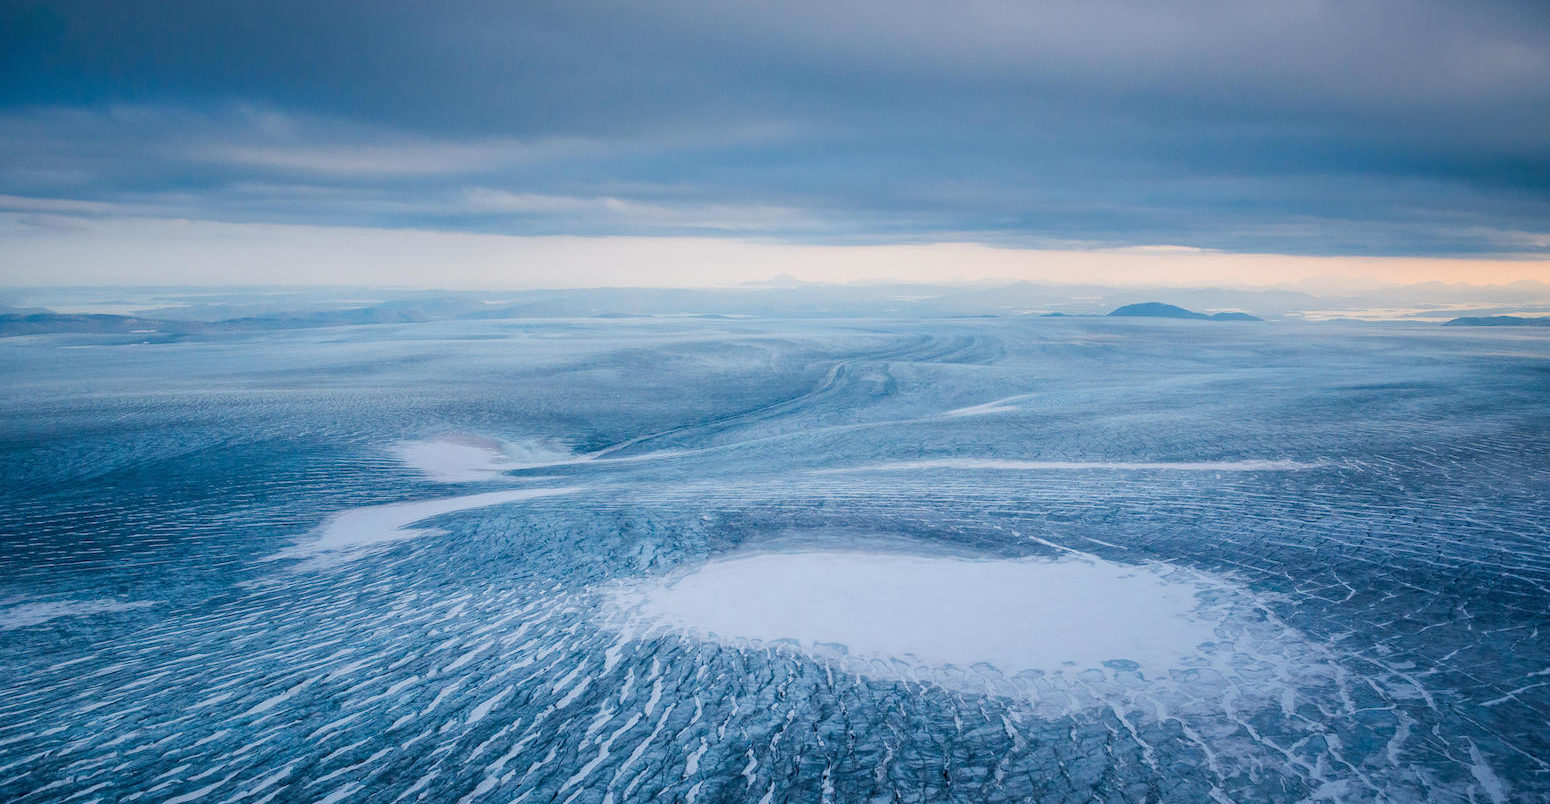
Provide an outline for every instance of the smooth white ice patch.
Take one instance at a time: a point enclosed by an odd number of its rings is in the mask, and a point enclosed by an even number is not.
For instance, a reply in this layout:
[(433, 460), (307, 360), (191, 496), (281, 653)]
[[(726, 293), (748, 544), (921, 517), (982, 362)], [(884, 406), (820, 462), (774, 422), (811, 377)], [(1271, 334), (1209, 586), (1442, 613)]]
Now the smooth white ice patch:
[(0, 608), (0, 630), (12, 630), (34, 626), (61, 617), (82, 616), (131, 610), (156, 605), (154, 601), (117, 601), (109, 599), (29, 602)]
[(944, 412), (942, 416), (948, 418), (954, 418), (1014, 412), (1020, 410), (1013, 403), (1031, 398), (1035, 395), (1025, 394), (998, 399), (990, 402), (955, 409)]
[(402, 442), (393, 446), (390, 451), (402, 462), (420, 471), (433, 481), (443, 483), (466, 483), (500, 479), (506, 471), (572, 462), (575, 456), (561, 445), (535, 439), (521, 442), (501, 442), (464, 435), (449, 435), (433, 439)]
[(1056, 461), (1043, 461), (965, 458), (946, 458), (889, 462), (857, 466), (814, 470), (817, 474), (828, 474), (852, 472), (894, 472), (932, 470), (1048, 471), (1097, 470), (1135, 470), (1213, 472), (1296, 471), (1317, 468), (1323, 464), (1280, 460), (1259, 460), (1175, 462)]
[(572, 492), (575, 488), (541, 488), (537, 489), (514, 489), (477, 494), (359, 508), (335, 514), (325, 521), (318, 538), (311, 546), (318, 550), (342, 550), (410, 538), (428, 531), (409, 527), (413, 523), (444, 514)]
[(1016, 412), (1018, 407), (998, 401), (951, 410), (942, 414), (943, 417), (954, 418)]
[(323, 554), (342, 554), (373, 546), (436, 533), (435, 529), (410, 527), (415, 523), (443, 514), (580, 491), (578, 487), (513, 489), (411, 502), (389, 504), (351, 509), (334, 514), (326, 519), (315, 536), (271, 556), (269, 560), (314, 557)]
[(768, 643), (787, 639), (808, 650), (843, 644), (850, 657), (890, 659), (928, 666), (990, 664), (1008, 676), (1027, 670), (1050, 671), (1136, 665), (1153, 672), (1183, 666), (1203, 643), (1215, 641), (1215, 619), (1196, 615), (1199, 593), (1213, 587), (1208, 581), (1166, 567), (1132, 566), (1088, 558), (1053, 560), (976, 560), (879, 553), (818, 551), (756, 554), (712, 561), (682, 576), (655, 581), (615, 594), (615, 601), (650, 623), (712, 639)]

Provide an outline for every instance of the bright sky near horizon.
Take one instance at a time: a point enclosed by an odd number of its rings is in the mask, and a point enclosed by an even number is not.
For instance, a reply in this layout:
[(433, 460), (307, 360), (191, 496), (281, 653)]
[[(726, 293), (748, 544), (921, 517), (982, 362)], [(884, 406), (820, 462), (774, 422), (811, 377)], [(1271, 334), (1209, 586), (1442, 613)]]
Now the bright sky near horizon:
[(806, 281), (1019, 279), (1118, 283), (1272, 285), (1294, 282), (1550, 282), (1550, 7), (1541, 2), (1319, 1), (1287, 3), (985, 0), (630, 4), (613, 2), (425, 3), (243, 2), (175, 0), (128, 4), (19, 0), (0, 8), (0, 284), (376, 284), (508, 287), (737, 284), (785, 273)]

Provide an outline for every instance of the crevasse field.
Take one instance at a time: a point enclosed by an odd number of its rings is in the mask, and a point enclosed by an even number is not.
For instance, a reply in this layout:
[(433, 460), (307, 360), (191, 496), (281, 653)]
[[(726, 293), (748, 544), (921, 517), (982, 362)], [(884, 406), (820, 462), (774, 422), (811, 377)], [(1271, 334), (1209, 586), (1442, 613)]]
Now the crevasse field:
[(642, 318), (436, 323), (190, 337), (52, 336), (0, 340), (0, 799), (9, 802), (574, 802), (1546, 800), (1550, 785), (1550, 333), (1369, 324), (1268, 324), (1100, 319), (764, 320)]

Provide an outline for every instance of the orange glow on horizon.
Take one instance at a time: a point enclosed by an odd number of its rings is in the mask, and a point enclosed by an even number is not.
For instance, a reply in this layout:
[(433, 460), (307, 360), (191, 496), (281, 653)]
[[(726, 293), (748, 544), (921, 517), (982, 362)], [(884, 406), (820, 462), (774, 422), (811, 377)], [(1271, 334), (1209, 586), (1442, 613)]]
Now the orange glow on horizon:
[(1287, 286), (1336, 292), (1374, 286), (1434, 282), (1482, 285), (1529, 281), (1550, 283), (1550, 259), (1539, 255), (1495, 258), (1333, 257), (1227, 253), (1170, 246), (1083, 250), (1017, 249), (973, 243), (870, 245), (817, 245), (702, 237), (639, 237), (513, 236), (440, 231), (236, 223), (144, 218), (84, 220), (79, 228), (26, 227), (0, 216), (0, 250), (7, 258), (0, 284), (12, 286), (120, 285), (382, 285), (447, 288), (710, 287), (758, 283), (783, 274), (808, 282), (841, 283), (868, 282), (948, 283), (1025, 281), (1055, 284), (1261, 287)]

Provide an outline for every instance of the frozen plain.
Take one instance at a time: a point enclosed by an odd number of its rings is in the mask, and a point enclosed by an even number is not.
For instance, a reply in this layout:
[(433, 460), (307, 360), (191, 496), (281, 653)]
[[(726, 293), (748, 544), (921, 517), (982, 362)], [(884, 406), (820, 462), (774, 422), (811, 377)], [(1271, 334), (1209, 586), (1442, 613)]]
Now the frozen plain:
[(0, 340), (0, 799), (8, 801), (1179, 801), (1546, 800), (1550, 791), (1550, 340), (1545, 334), (1387, 325), (990, 318), (925, 321), (642, 319), (460, 322), (144, 340), (144, 336), (32, 337)]

